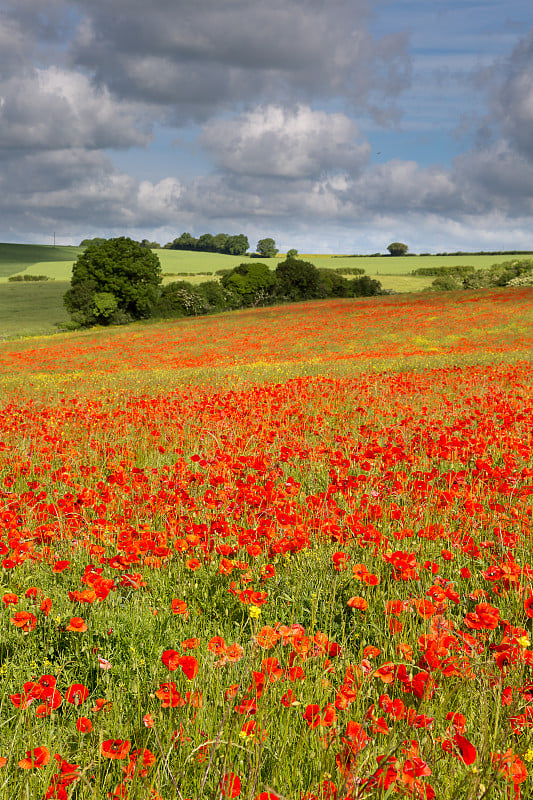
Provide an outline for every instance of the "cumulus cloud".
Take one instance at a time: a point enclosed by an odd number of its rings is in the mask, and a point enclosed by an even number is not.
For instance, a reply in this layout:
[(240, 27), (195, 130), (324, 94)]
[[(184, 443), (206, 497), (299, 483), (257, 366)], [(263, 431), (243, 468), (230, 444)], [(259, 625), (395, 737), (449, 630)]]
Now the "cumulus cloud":
[(300, 105), (295, 108), (284, 108), (278, 105), (263, 106), (229, 119), (219, 119), (205, 125), (199, 142), (212, 153), (219, 168), (240, 174), (297, 178), (318, 176), (324, 172), (343, 170), (358, 171), (368, 162), (371, 150), (369, 143), (362, 140), (357, 124), (345, 114), (313, 110), (309, 106)]
[(45, 69), (35, 69), (19, 76), (15, 74), (0, 87), (0, 148), (64, 149), (68, 147), (115, 148), (146, 145), (150, 140), (149, 126), (142, 119), (141, 111), (131, 103), (120, 102), (113, 98), (106, 87), (94, 87), (85, 75), (62, 68), (52, 66)]

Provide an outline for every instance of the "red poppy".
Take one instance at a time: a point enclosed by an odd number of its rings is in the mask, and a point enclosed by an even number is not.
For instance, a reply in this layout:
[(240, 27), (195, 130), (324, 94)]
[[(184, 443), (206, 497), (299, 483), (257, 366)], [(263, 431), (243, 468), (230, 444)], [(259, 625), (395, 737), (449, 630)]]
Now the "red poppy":
[(232, 798), (238, 797), (241, 792), (241, 782), (239, 776), (233, 772), (231, 773), (226, 773), (221, 781), (220, 786), (221, 793), (225, 796)]
[(18, 762), (18, 766), (23, 769), (42, 768), (48, 764), (50, 760), (50, 753), (47, 747), (41, 746), (42, 747), (37, 747), (32, 750), (26, 752), (26, 757)]
[(169, 649), (164, 651), (162, 655), (162, 661), (165, 665), (169, 671), (175, 671), (181, 663), (181, 656), (179, 652), (173, 649)]
[(34, 630), (36, 626), (37, 620), (35, 616), (30, 612), (22, 611), (20, 612), (16, 612), (11, 620), (14, 625), (24, 632), (30, 632)]
[(78, 617), (71, 618), (69, 623), (66, 627), (66, 630), (73, 632), (85, 632), (88, 628), (86, 624), (82, 618)]
[(89, 690), (82, 684), (73, 684), (65, 691), (65, 700), (69, 703), (75, 705), (81, 705), (87, 698), (89, 694)]
[(115, 760), (121, 760), (126, 758), (131, 748), (131, 742), (127, 740), (115, 739), (109, 739), (102, 742), (101, 749), (101, 755), (107, 758)]
[(86, 717), (82, 716), (77, 719), (76, 724), (76, 729), (81, 733), (87, 733), (91, 731), (93, 727), (91, 720)]

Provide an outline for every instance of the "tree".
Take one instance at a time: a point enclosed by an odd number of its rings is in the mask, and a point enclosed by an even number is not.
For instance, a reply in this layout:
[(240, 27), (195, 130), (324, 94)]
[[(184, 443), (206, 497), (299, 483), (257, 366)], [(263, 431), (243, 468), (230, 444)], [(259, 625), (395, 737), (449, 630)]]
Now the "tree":
[(229, 236), (226, 244), (226, 248), (225, 253), (232, 255), (244, 255), (247, 251), (249, 247), (249, 242), (247, 237), (243, 234), (239, 234), (237, 235)]
[(276, 268), (276, 294), (281, 297), (294, 301), (298, 301), (320, 297), (320, 288), (321, 280), (319, 270), (312, 263), (297, 259), (287, 258), (286, 260), (278, 264)]
[(289, 249), (286, 254), (286, 258), (296, 258), (298, 254), (298, 250), (293, 248), (291, 249)]
[(64, 296), (64, 304), (75, 321), (83, 325), (119, 323), (149, 317), (155, 307), (159, 297), (159, 285), (161, 281), (161, 267), (157, 255), (131, 238), (120, 237), (90, 244), (73, 265), (71, 287)]
[(172, 241), (169, 245), (164, 246), (170, 249), (185, 250), (195, 250), (197, 245), (197, 239), (187, 232), (184, 232), (177, 238)]
[(402, 256), (406, 254), (408, 250), (408, 246), (406, 244), (399, 242), (394, 242), (389, 244), (387, 248), (391, 256)]
[(274, 257), (278, 253), (278, 249), (276, 248), (275, 241), (271, 238), (265, 238), (258, 241), (257, 246), (257, 253), (265, 258), (269, 258)]
[(214, 236), (212, 234), (206, 233), (200, 236), (197, 242), (196, 249), (203, 252), (216, 252), (216, 248)]

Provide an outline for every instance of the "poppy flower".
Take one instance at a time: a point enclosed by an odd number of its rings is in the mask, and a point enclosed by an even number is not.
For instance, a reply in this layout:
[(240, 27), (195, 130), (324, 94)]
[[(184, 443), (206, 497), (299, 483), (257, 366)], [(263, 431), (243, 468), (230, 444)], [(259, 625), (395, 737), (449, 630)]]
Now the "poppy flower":
[(169, 671), (175, 671), (180, 664), (181, 660), (181, 656), (179, 652), (173, 649), (169, 649), (164, 651), (162, 655), (162, 661), (165, 665)]
[(366, 600), (362, 597), (358, 596), (354, 596), (347, 601), (347, 605), (351, 608), (363, 611), (366, 611), (368, 608), (368, 604)]
[(73, 684), (65, 691), (65, 700), (70, 704), (77, 705), (81, 705), (87, 698), (89, 694), (89, 690), (82, 684)]
[(214, 636), (216, 637), (212, 637), (208, 644), (208, 650), (216, 655), (222, 654), (226, 648), (225, 642), (223, 638), (219, 636)]
[(199, 666), (197, 659), (193, 656), (182, 656), (179, 660), (179, 664), (188, 680), (193, 680), (196, 676), (198, 672)]
[(76, 720), (76, 729), (81, 733), (87, 733), (91, 731), (93, 727), (91, 720), (86, 717), (82, 716)]
[(30, 612), (22, 611), (20, 612), (16, 612), (11, 620), (11, 622), (23, 632), (30, 632), (34, 630), (36, 626), (37, 620), (35, 616)]
[(14, 605), (18, 604), (19, 599), (17, 595), (13, 593), (8, 593), (4, 594), (2, 599), (6, 607), (10, 604)]
[(113, 739), (102, 741), (101, 750), (101, 755), (107, 758), (115, 760), (121, 760), (126, 758), (131, 748), (131, 743), (129, 740)]
[(32, 750), (26, 752), (26, 757), (18, 762), (18, 766), (23, 769), (42, 768), (48, 764), (50, 760), (50, 753), (47, 747), (41, 746), (42, 747), (37, 747)]
[(78, 617), (71, 618), (69, 623), (66, 627), (66, 630), (73, 632), (85, 632), (88, 628), (86, 624), (82, 618)]
[(186, 601), (178, 599), (173, 599), (171, 602), (171, 609), (173, 614), (180, 615), (184, 615), (188, 616), (188, 609)]
[(227, 797), (234, 798), (239, 796), (241, 792), (241, 782), (239, 776), (233, 772), (231, 773), (226, 773), (223, 778), (220, 784), (220, 789), (222, 794)]

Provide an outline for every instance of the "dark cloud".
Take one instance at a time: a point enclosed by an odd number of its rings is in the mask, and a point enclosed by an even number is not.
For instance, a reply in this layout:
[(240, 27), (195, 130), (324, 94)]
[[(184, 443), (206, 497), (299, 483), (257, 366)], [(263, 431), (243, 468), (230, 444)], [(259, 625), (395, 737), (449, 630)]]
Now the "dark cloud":
[(363, 0), (240, 0), (153, 0), (148, 10), (145, 3), (137, 0), (79, 0), (76, 4), (83, 17), (69, 51), (72, 64), (90, 71), (98, 83), (107, 85), (116, 95), (170, 107), (177, 119), (205, 119), (218, 109), (235, 108), (244, 103), (342, 97), (355, 106), (367, 106), (376, 91), (383, 98), (397, 94), (409, 81), (409, 61), (406, 51), (406, 38), (401, 35), (375, 40), (366, 27), (370, 14), (369, 4)]
[(496, 85), (493, 92), (493, 120), (498, 122), (504, 135), (518, 151), (528, 158), (533, 160), (533, 30), (518, 44), (509, 57), (494, 74)]

